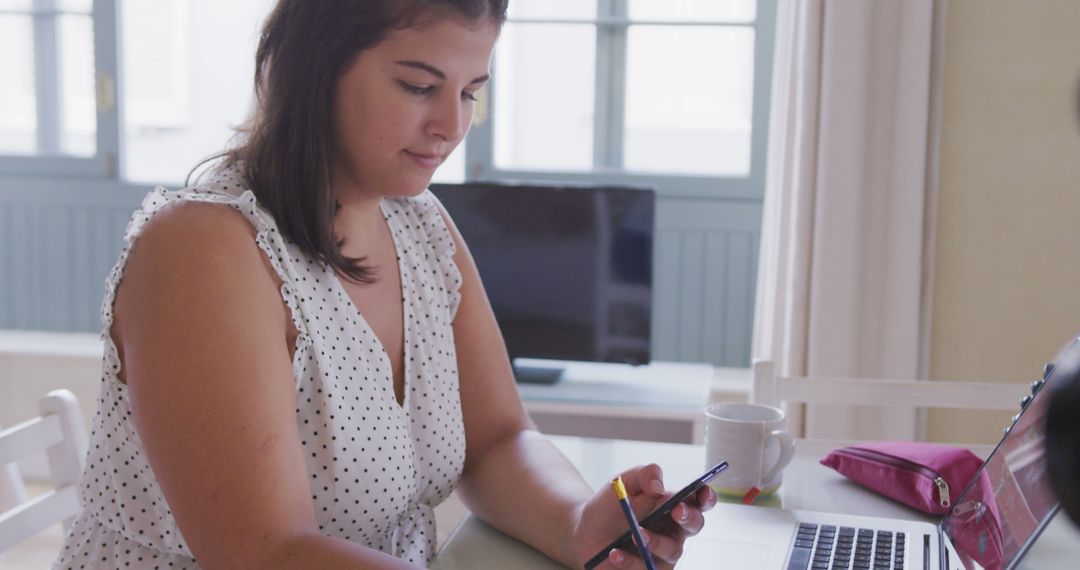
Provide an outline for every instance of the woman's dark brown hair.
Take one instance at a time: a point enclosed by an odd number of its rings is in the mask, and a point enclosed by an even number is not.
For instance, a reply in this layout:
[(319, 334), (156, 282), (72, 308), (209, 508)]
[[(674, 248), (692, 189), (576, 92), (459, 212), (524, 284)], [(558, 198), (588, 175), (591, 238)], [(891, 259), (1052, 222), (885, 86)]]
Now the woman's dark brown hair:
[(486, 18), (499, 27), (505, 21), (507, 0), (279, 0), (263, 27), (256, 54), (255, 81), (256, 106), (252, 116), (239, 131), (238, 145), (224, 153), (224, 165), (239, 167), (261, 205), (273, 215), (282, 234), (314, 258), (327, 263), (350, 280), (364, 284), (375, 281), (372, 269), (361, 264), (364, 258), (348, 258), (341, 253), (341, 242), (332, 231), (337, 202), (330, 187), (330, 165), (334, 148), (334, 97), (338, 81), (358, 53), (379, 43), (392, 31), (416, 26), (440, 17), (458, 17), (471, 22)]

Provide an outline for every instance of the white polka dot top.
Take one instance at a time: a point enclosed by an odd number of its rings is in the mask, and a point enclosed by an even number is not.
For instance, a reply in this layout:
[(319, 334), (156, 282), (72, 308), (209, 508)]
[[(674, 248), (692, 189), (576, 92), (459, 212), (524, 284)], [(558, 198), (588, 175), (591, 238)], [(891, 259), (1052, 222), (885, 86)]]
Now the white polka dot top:
[(395, 241), (404, 296), (405, 382), (404, 404), (396, 403), (388, 355), (329, 267), (311, 258), (277, 232), (273, 218), (260, 207), (235, 170), (224, 169), (197, 186), (176, 192), (158, 188), (149, 194), (129, 224), (119, 260), (107, 279), (103, 307), (105, 353), (98, 410), (94, 419), (82, 488), (84, 509), (69, 532), (54, 568), (198, 568), (148, 463), (132, 421), (127, 386), (116, 379), (121, 364), (109, 335), (114, 297), (131, 246), (148, 220), (166, 204), (183, 200), (218, 203), (234, 207), (256, 228), (256, 241), (283, 282), (281, 293), (299, 333), (293, 362), (298, 423), (319, 528), (324, 534), (356, 542), (421, 566), (431, 563), (436, 542), (433, 508), (452, 492), (461, 474), (466, 454), (455, 351), (451, 326), (460, 297), (460, 274), (452, 258), (456, 248), (430, 191), (413, 198), (384, 199), (381, 207)]

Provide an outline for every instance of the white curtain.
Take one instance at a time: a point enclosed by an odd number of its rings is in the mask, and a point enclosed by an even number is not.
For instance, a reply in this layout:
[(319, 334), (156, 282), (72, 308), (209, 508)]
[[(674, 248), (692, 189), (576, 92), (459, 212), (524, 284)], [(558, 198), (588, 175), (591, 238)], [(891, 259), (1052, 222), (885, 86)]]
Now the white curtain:
[[(920, 370), (920, 318), (928, 298), (924, 292), (929, 225), (933, 208), (928, 162), (931, 134), (931, 84), (935, 10), (933, 0), (876, 1), (856, 0), (779, 0), (769, 148), (752, 358), (775, 360), (778, 374), (875, 378), (917, 378)], [(810, 406), (801, 420), (807, 437), (915, 438), (918, 434), (915, 410), (879, 410)]]

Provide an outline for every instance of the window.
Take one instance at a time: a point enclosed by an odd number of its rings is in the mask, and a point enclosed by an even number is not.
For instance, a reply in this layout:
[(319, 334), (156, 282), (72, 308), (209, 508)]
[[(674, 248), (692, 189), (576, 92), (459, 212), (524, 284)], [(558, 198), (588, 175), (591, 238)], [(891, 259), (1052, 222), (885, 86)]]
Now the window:
[(106, 174), (116, 167), (115, 104), (113, 81), (116, 67), (109, 65), (109, 54), (114, 52), (115, 11), (109, 2), (86, 0), (0, 0), (0, 49), (9, 56), (0, 61), (0, 127), (0, 165), (7, 173)]
[(468, 140), (467, 171), (469, 178), (571, 179), (604, 182), (649, 182), (659, 185), (662, 195), (741, 198), (760, 197), (763, 179), (775, 3), (771, 0), (517, 0), (510, 3), (509, 18), (496, 49), (492, 82)]
[(122, 177), (133, 182), (180, 185), (193, 166), (208, 156), (222, 150), (248, 115), (253, 101), (254, 56), (261, 26), (273, 3), (263, 0), (120, 0), (123, 8), (122, 23), (125, 161)]
[[(509, 19), (496, 50), (491, 87), (481, 91), (476, 120), (467, 141), (436, 174), (436, 181), (495, 178), (653, 185), (658, 187), (653, 333), (655, 358), (746, 365), (748, 361), (764, 168), (776, 0), (511, 0)], [(16, 277), (0, 281), (0, 298), (11, 292), (9, 304), (0, 304), (0, 327), (90, 331), (96, 327), (101, 276), (114, 264), (119, 234), (150, 183), (179, 186), (194, 163), (222, 148), (251, 110), (254, 49), (271, 0), (0, 0), (0, 134), (0, 258)]]
[[(5, 79), (0, 85), (0, 171), (9, 174), (90, 175), (146, 183), (180, 184), (194, 163), (222, 148), (249, 112), (252, 89), (253, 62), (259, 27), (270, 5), (266, 0), (234, 0), (223, 4), (214, 0), (0, 0), (0, 48), (14, 56), (0, 59), (0, 72)], [(197, 18), (200, 23), (197, 38), (190, 22)]]
[[(0, 171), (5, 174), (86, 175), (120, 179), (131, 183), (180, 185), (194, 164), (223, 148), (251, 111), (253, 91), (254, 55), (261, 25), (273, 3), (266, 0), (51, 0), (0, 0), (0, 50), (15, 57), (0, 58), (0, 149)], [(438, 179), (448, 181), (463, 179), (464, 163), (461, 150), (439, 171)]]
[[(253, 104), (254, 59), (261, 27), (274, 2), (265, 0), (121, 0), (122, 9), (122, 31), (125, 159), (122, 176), (131, 182), (181, 185), (192, 167), (206, 157), (223, 149), (249, 114)], [(460, 180), (464, 167), (459, 151), (437, 174), (441, 180)]]
[[(665, 194), (703, 197), (760, 198), (763, 178), (774, 0), (514, 0), (496, 52), (493, 79), (466, 145), (440, 170), (438, 179), (477, 178), (568, 179), (657, 184)], [(94, 174), (136, 181), (179, 183), (193, 164), (222, 147), (250, 111), (252, 60), (259, 27), (271, 3), (261, 0), (238, 0), (224, 4), (211, 0), (0, 0), (0, 49), (23, 56), (0, 60), (0, 169), (7, 173)], [(199, 39), (194, 38), (193, 21), (199, 22)], [(118, 67), (124, 69), (117, 87)]]

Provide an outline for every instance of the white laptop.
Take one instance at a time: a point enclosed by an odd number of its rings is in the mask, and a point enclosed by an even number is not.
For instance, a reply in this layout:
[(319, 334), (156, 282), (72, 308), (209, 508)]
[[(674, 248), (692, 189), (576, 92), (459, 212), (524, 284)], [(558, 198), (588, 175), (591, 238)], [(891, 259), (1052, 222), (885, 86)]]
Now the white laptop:
[[(1014, 568), (1058, 510), (1059, 503), (1053, 493), (1043, 459), (1043, 435), (1049, 390), (1040, 389), (1002, 438), (989, 458), (938, 525), (917, 521), (768, 508), (719, 503), (700, 534), (688, 541), (685, 553), (678, 566), (679, 570), (714, 569), (825, 570), (837, 569), (974, 570), (1008, 570)], [(1044, 376), (1045, 384), (1051, 384), (1067, 375), (1080, 375), (1080, 339), (1074, 339)]]

